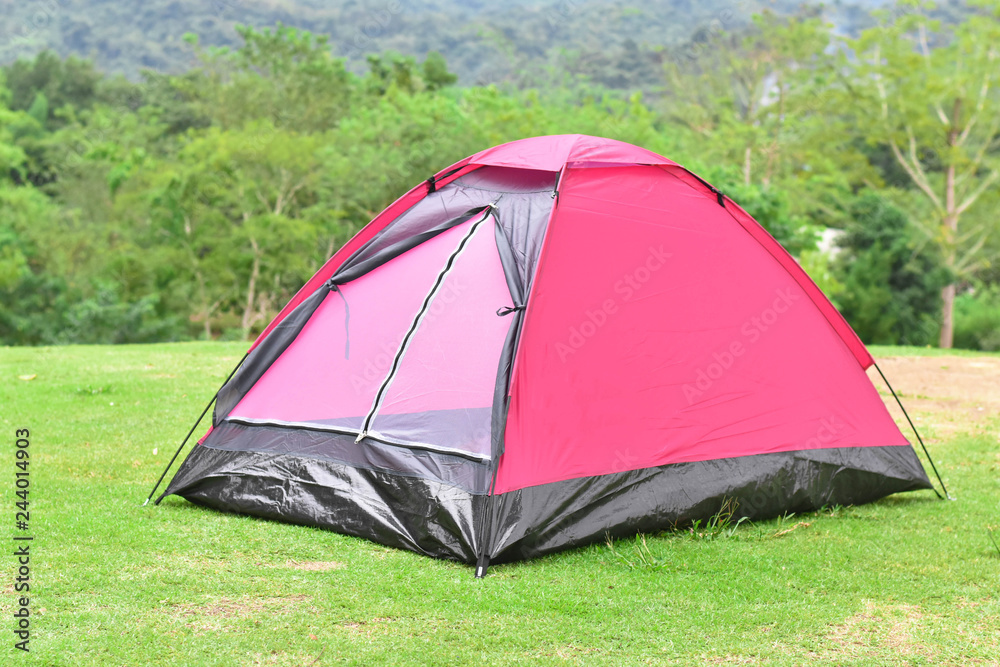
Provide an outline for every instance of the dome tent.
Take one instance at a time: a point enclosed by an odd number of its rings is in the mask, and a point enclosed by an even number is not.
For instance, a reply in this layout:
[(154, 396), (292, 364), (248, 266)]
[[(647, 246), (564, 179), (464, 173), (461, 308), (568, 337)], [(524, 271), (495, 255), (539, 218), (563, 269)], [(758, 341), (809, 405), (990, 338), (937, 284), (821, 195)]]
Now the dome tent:
[(558, 135), (515, 141), (474, 154), (420, 184), (387, 208), (331, 258), (270, 323), (216, 397), (212, 428), (185, 460), (165, 492), (219, 509), (317, 526), (434, 556), (476, 563), (480, 577), (490, 562), (523, 559), (612, 536), (655, 530), (713, 515), (729, 500), (740, 517), (763, 518), (835, 504), (863, 504), (896, 492), (932, 488), (913, 448), (896, 426), (865, 371), (875, 362), (851, 328), (789, 254), (730, 198), (671, 160), (626, 143), (581, 135)]

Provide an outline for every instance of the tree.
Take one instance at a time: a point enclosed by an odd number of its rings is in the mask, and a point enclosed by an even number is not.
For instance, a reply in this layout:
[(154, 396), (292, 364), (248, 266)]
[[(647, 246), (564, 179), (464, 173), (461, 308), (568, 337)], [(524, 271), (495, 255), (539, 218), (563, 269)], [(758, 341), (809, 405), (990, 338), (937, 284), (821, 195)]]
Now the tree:
[(667, 87), (660, 107), (669, 126), (682, 128), (682, 152), (705, 164), (739, 165), (741, 185), (780, 189), (788, 200), (792, 213), (818, 224), (842, 226), (845, 214), (842, 202), (852, 196), (852, 186), (873, 171), (854, 142), (855, 132), (832, 104), (828, 89), (835, 74), (835, 57), (827, 51), (831, 40), (828, 25), (812, 14), (783, 18), (767, 12), (754, 17), (753, 26), (737, 32), (730, 24), (708, 25), (683, 47), (672, 50), (664, 68)]
[(188, 143), (174, 160), (150, 161), (141, 166), (118, 198), (118, 213), (137, 230), (140, 244), (178, 272), (174, 279), (190, 298), (190, 318), (201, 323), (206, 338), (227, 313), (235, 314), (235, 327), (245, 339), (253, 329), (273, 315), (325, 258), (317, 250), (331, 234), (330, 221), (317, 206), (316, 184), (322, 172), (316, 154), (322, 135), (303, 135), (261, 121), (236, 131), (213, 128)]
[(0, 179), (0, 340), (5, 344), (49, 344), (59, 342), (60, 332), (64, 329), (66, 314), (75, 294), (65, 279), (59, 263), (62, 248), (55, 247), (59, 240), (61, 210), (40, 191), (28, 184), (14, 187)]
[(838, 243), (841, 250), (835, 260), (835, 268), (845, 287), (839, 298), (841, 312), (866, 343), (893, 344), (927, 344), (932, 340), (937, 329), (935, 314), (940, 304), (939, 289), (950, 280), (935, 245), (921, 244), (918, 235), (905, 214), (876, 193), (869, 191), (861, 195), (852, 205), (850, 211), (852, 221)]
[(452, 85), (457, 81), (457, 75), (449, 71), (444, 57), (438, 51), (431, 51), (426, 57), (421, 67), (422, 75), (428, 90), (435, 90)]
[(61, 122), (57, 114), (60, 109), (67, 106), (77, 109), (89, 108), (94, 103), (97, 93), (97, 84), (101, 77), (90, 61), (72, 57), (63, 60), (52, 51), (44, 51), (31, 60), (20, 59), (5, 67), (7, 85), (11, 92), (11, 108), (15, 110), (28, 110), (34, 108), (35, 114), (44, 109), (39, 103), (39, 99), (45, 100), (44, 108), (45, 114), (39, 121)]
[[(237, 49), (198, 49), (197, 54), (203, 66), (201, 73), (186, 80), (175, 79), (184, 95), (201, 101), (201, 112), (220, 126), (237, 128), (256, 120), (266, 120), (278, 126), (292, 128), (297, 131), (320, 131), (334, 127), (350, 107), (353, 77), (346, 70), (343, 61), (332, 56), (326, 38), (278, 24), (277, 28), (257, 30), (247, 26), (236, 28), (244, 43)], [(188, 36), (188, 41), (197, 45), (196, 37)]]
[(819, 18), (795, 17), (787, 19), (766, 12), (754, 17), (754, 26), (747, 31), (703, 30), (684, 47), (673, 52), (664, 69), (667, 86), (664, 108), (668, 121), (688, 127), (703, 145), (707, 142), (725, 163), (742, 165), (743, 185), (771, 183), (784, 166), (792, 147), (789, 134), (790, 126), (803, 121), (800, 112), (809, 112), (810, 97), (804, 94), (805, 82), (825, 67), (823, 51), (829, 42), (827, 28)]
[(846, 41), (851, 51), (843, 57), (844, 108), (854, 109), (858, 127), (865, 128), (870, 142), (886, 144), (923, 202), (911, 208), (914, 218), (923, 222), (929, 236), (940, 246), (944, 262), (954, 279), (942, 288), (940, 346), (947, 349), (953, 345), (953, 313), (957, 282), (986, 263), (981, 252), (990, 235), (1000, 231), (995, 216), (983, 225), (968, 224), (985, 193), (1000, 182), (1000, 2), (990, 0), (980, 3), (983, 11), (949, 32), (920, 12), (923, 5), (908, 0), (902, 6), (911, 11), (897, 15), (888, 23), (865, 31), (858, 39)]

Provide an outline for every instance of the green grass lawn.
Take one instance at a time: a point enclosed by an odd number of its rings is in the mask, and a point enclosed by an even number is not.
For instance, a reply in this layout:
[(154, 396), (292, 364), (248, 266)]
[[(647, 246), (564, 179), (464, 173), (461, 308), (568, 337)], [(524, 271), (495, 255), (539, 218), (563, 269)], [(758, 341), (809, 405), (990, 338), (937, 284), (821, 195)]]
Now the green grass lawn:
[(937, 444), (932, 452), (956, 502), (939, 502), (930, 491), (899, 495), (869, 506), (844, 508), (740, 527), (730, 536), (702, 540), (684, 533), (648, 537), (647, 549), (630, 541), (599, 545), (513, 565), (495, 566), (484, 580), (474, 580), (470, 566), (433, 560), (333, 533), (204, 510), (173, 496), (158, 507), (140, 507), (156, 478), (204, 404), (245, 351), (245, 344), (192, 343), (117, 347), (0, 348), (0, 400), (4, 439), (0, 492), (7, 512), (4, 554), (13, 552), (15, 428), (31, 430), (32, 635), (30, 656), (13, 649), (14, 558), (1, 559), (2, 665), (55, 665), (602, 664), (996, 664), (1000, 657), (1000, 555), (988, 539), (987, 527), (1000, 524), (1000, 419), (994, 417), (987, 428)]
[(876, 357), (903, 356), (919, 356), (934, 357), (947, 356), (970, 357), (985, 357), (996, 358), (1000, 357), (1000, 352), (987, 352), (959, 349), (945, 349), (930, 347), (923, 347), (880, 345), (868, 345), (868, 349), (871, 354)]

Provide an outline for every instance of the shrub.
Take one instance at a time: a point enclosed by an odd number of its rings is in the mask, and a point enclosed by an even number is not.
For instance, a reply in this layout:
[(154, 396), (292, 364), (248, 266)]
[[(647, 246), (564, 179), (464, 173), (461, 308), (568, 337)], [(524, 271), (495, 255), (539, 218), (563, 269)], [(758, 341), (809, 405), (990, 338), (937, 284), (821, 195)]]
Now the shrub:
[(955, 347), (988, 351), (1000, 351), (1000, 285), (979, 287), (956, 297), (954, 316), (955, 320), (954, 343)]
[(872, 191), (861, 195), (850, 207), (852, 222), (837, 243), (842, 249), (835, 262), (836, 273), (844, 288), (838, 299), (841, 311), (865, 343), (925, 345), (933, 343), (939, 329), (940, 291), (949, 281), (949, 273), (942, 265), (938, 251), (928, 244), (921, 245), (911, 225), (903, 212)]

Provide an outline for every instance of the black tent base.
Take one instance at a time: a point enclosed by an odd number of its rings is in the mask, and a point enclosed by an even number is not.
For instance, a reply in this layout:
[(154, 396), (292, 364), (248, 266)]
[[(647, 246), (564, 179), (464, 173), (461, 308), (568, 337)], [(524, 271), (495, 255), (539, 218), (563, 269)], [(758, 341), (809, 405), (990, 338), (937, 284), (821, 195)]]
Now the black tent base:
[(494, 563), (531, 558), (570, 547), (643, 533), (655, 533), (698, 520), (707, 521), (727, 505), (734, 510), (732, 519), (766, 520), (790, 513), (803, 513), (834, 505), (848, 506), (869, 503), (894, 493), (933, 488), (912, 448), (895, 446), (805, 450), (685, 463), (570, 480), (523, 489), (496, 497), (495, 523), (492, 534), (502, 537), (490, 546)]
[[(413, 475), (288, 454), (224, 450), (202, 445), (195, 447), (164, 495), (176, 494), (198, 504), (221, 510), (325, 528), (433, 557), (475, 564), (485, 555), (491, 564), (525, 559), (614, 537), (661, 531), (689, 521), (710, 519), (727, 501), (735, 505), (734, 519), (764, 520), (790, 512), (802, 513), (831, 505), (864, 504), (897, 492), (932, 488), (912, 448), (896, 446), (806, 450), (671, 465), (570, 480), (502, 493), (491, 498), (448, 483)], [(492, 504), (490, 513), (483, 513), (486, 501)], [(482, 516), (490, 516), (489, 525), (482, 526)]]
[(195, 503), (216, 509), (327, 529), (437, 558), (473, 563), (477, 560), (474, 519), (481, 516), (486, 496), (472, 493), (457, 487), (419, 477), (351, 466), (326, 460), (261, 452), (229, 451), (197, 445), (163, 496), (177, 494)]

